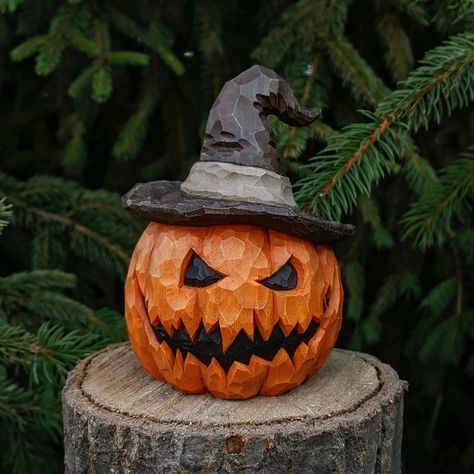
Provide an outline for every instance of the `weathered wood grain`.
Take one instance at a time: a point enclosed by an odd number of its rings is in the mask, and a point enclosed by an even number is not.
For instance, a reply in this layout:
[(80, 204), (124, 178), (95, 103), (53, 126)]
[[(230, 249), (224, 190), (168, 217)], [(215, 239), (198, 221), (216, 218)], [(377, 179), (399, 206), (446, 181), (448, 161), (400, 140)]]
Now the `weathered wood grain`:
[(390, 367), (368, 355), (335, 349), (321, 371), (306, 383), (279, 397), (259, 397), (243, 401), (221, 400), (208, 395), (186, 395), (148, 376), (139, 365), (128, 343), (112, 346), (79, 363), (69, 377), (63, 393), (63, 407), (65, 431), (65, 467), (67, 473), (232, 473), (236, 472), (259, 473), (400, 473), (404, 383)]

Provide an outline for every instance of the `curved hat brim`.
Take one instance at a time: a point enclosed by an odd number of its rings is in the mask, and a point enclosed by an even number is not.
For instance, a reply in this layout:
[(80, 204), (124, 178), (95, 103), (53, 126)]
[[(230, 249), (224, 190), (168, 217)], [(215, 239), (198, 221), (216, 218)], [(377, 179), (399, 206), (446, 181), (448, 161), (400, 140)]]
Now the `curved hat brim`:
[(181, 183), (176, 181), (157, 181), (136, 184), (122, 199), (124, 207), (128, 210), (150, 220), (174, 225), (203, 226), (226, 224), (246, 224), (262, 226), (287, 234), (291, 234), (316, 243), (327, 244), (339, 241), (354, 235), (355, 227), (349, 224), (343, 224), (326, 220), (288, 206), (274, 205), (262, 203), (214, 199), (187, 194), (180, 189)]

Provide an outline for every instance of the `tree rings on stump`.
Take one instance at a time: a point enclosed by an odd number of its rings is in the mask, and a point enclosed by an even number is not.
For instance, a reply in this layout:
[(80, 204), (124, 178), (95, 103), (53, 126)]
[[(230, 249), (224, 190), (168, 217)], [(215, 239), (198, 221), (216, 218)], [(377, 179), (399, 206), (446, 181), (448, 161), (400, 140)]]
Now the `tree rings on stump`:
[(400, 473), (400, 455), (402, 435), (403, 393), (406, 386), (391, 367), (366, 354), (336, 349), (318, 374), (286, 394), (276, 397), (258, 397), (242, 401), (217, 399), (209, 395), (190, 395), (182, 393), (146, 374), (137, 361), (128, 343), (110, 346), (80, 362), (70, 374), (63, 392), (63, 407), (65, 434), (65, 469), (67, 473), (241, 473)]

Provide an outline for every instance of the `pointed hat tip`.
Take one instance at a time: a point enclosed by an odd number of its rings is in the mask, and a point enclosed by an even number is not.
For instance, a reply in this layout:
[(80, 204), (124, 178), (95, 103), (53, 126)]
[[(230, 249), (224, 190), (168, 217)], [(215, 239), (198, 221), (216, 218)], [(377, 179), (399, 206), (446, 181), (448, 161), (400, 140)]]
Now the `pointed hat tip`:
[(305, 126), (313, 122), (320, 114), (320, 110), (315, 108), (308, 108), (301, 105), (294, 95), (290, 84), (273, 71), (260, 65), (254, 65), (226, 83), (213, 105), (208, 119), (205, 136), (201, 153), (201, 161), (219, 161), (243, 165), (260, 167), (278, 172), (278, 161), (271, 129), (265, 117), (269, 114), (273, 114), (286, 123), (293, 126)]

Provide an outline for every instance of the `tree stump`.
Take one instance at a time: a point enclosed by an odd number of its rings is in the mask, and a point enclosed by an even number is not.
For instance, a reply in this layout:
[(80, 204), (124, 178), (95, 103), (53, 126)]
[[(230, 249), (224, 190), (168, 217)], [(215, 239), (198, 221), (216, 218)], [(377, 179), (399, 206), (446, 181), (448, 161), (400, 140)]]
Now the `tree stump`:
[(128, 343), (111, 346), (81, 361), (70, 374), (63, 392), (63, 405), (65, 436), (65, 469), (67, 473), (257, 473), (399, 473), (403, 415), (403, 392), (406, 386), (391, 367), (368, 355), (344, 350), (334, 350), (322, 370), (304, 384), (279, 397), (258, 397), (243, 401), (220, 400), (208, 395), (186, 395), (148, 376), (138, 363)]

